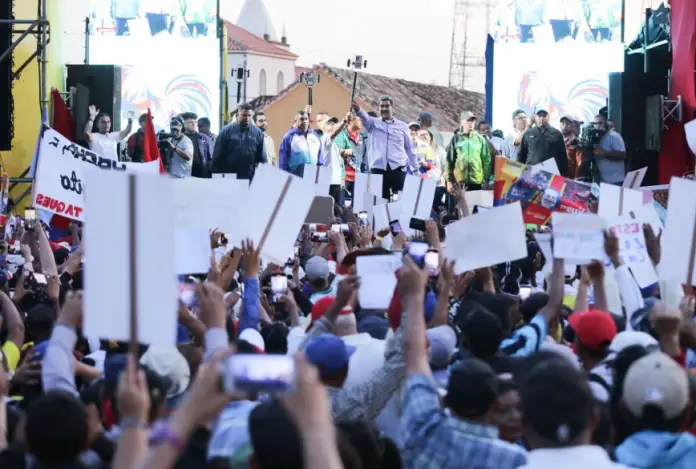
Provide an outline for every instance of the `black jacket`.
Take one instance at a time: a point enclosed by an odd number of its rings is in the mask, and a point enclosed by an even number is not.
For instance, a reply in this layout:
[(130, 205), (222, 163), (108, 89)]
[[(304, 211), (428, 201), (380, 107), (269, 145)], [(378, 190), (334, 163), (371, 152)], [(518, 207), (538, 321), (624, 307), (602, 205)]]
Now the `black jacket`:
[(252, 124), (244, 130), (237, 122), (224, 127), (216, 140), (212, 165), (212, 173), (235, 173), (238, 179), (252, 179), (258, 164), (267, 162), (267, 157), (264, 145), (264, 134), (259, 128)]
[(564, 139), (562, 133), (549, 125), (543, 132), (538, 126), (528, 130), (523, 136), (518, 157), (518, 161), (525, 164), (535, 165), (552, 158), (555, 158), (560, 174), (565, 177), (568, 173), (568, 162), (566, 149)]

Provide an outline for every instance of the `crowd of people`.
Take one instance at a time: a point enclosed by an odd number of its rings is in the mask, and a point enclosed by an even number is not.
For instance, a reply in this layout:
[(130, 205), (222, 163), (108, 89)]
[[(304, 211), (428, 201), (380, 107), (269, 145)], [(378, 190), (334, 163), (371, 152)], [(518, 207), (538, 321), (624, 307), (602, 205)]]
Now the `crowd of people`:
[[(9, 469), (54, 468), (251, 468), (255, 469), (400, 468), (696, 468), (696, 343), (695, 300), (690, 287), (663, 281), (642, 290), (621, 258), (618, 237), (607, 231), (602, 248), (607, 257), (569, 271), (563, 260), (545, 257), (532, 231), (526, 233), (527, 257), (458, 274), (454, 262), (444, 257), (448, 224), (472, 216), (465, 190), (490, 188), (495, 156), (536, 163), (555, 158), (561, 171), (571, 171), (566, 141), (575, 123), (569, 119), (562, 132), (550, 127), (543, 109), (530, 119), (521, 110), (514, 114), (515, 133), (502, 137), (468, 111), (461, 112), (461, 127), (447, 143), (426, 110), (410, 124), (395, 118), (391, 97), (379, 101), (379, 116), (356, 106), (341, 119), (320, 112), (313, 131), (310, 107), (298, 112), (276, 155), (265, 115), (242, 105), (234, 122), (213, 135), (206, 120), (189, 113), (176, 117), (162, 147), (171, 177), (209, 177), (218, 172), (250, 180), (259, 164), (268, 163), (300, 176), (306, 163), (331, 167), (331, 193), (338, 206), (333, 224), (349, 226), (347, 231), (326, 226), (326, 240), (314, 240), (307, 225), (298, 235), (294, 255), (284, 266), (263, 262), (261, 252), (249, 241), (235, 248), (211, 226), (211, 264), (208, 274), (187, 276), (181, 281), (194, 284), (196, 300), (179, 303), (176, 349), (116, 342), (82, 334), (82, 298), (85, 263), (81, 223), (72, 223), (68, 236), (59, 239), (45, 224), (15, 217), (6, 230), (0, 284), (2, 366), (0, 370), (0, 467)], [(349, 208), (355, 174), (362, 172), (382, 174), (384, 199), (399, 193), (408, 172), (437, 180), (439, 198), (448, 193), (449, 207), (433, 212), (423, 231), (410, 237), (362, 219)], [(389, 255), (401, 262), (389, 307), (380, 309), (362, 307), (358, 296), (362, 285), (359, 257)], [(235, 359), (244, 360), (262, 356), (268, 368), (256, 386), (230, 389), (227, 379)], [(647, 251), (654, 267), (661, 263), (660, 234), (644, 226)], [(89, 115), (99, 123), (90, 143), (108, 139), (109, 123), (94, 108)], [(438, 257), (435, 266), (426, 264), (411, 249), (420, 242)], [(290, 384), (284, 390), (287, 370), (275, 360), (295, 360)], [(142, 133), (135, 133), (128, 150), (136, 162)], [(620, 152), (607, 143), (607, 161), (622, 161)], [(254, 382), (252, 368), (245, 364), (245, 382)]]

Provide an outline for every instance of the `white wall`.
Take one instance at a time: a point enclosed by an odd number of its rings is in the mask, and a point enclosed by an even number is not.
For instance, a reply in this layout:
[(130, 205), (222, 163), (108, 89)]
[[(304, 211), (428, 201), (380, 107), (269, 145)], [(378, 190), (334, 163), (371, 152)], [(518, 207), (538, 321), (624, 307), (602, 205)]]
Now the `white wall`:
[[(249, 71), (249, 78), (247, 79), (246, 92), (247, 101), (251, 101), (256, 98), (261, 94), (260, 85), (260, 78), (261, 70), (266, 71), (266, 89), (264, 95), (274, 96), (295, 81), (295, 59), (289, 59), (256, 55), (250, 52), (247, 58), (247, 67)], [(232, 75), (233, 70), (236, 74), (236, 68), (243, 66), (244, 60), (244, 55), (236, 53), (230, 52), (228, 56), (229, 109), (235, 109), (237, 101), (237, 83), (235, 79)], [(278, 90), (277, 81), (277, 77), (279, 72), (283, 72), (283, 87)], [(240, 103), (243, 101), (244, 92), (242, 87)]]

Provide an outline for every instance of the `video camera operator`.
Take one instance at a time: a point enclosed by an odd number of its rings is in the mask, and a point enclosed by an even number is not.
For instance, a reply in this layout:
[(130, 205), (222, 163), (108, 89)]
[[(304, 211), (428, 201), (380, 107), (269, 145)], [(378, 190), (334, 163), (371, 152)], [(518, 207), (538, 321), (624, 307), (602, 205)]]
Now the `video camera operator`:
[(173, 178), (182, 178), (191, 177), (194, 151), (193, 142), (183, 133), (184, 125), (183, 120), (179, 117), (172, 117), (170, 124), (170, 134), (161, 132), (158, 136), (158, 144), (168, 172)]
[(608, 128), (606, 116), (600, 114), (595, 116), (593, 124), (582, 129), (580, 144), (582, 151), (582, 163), (578, 177), (589, 181), (600, 183), (621, 184), (625, 177), (625, 163), (626, 153), (624, 141), (620, 134)]

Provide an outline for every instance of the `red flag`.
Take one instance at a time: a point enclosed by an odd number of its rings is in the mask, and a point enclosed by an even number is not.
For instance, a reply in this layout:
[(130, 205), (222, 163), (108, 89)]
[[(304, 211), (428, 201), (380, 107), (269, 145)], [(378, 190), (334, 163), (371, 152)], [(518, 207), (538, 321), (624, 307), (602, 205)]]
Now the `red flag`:
[(165, 174), (165, 170), (163, 165), (158, 146), (150, 109), (148, 108), (147, 118), (144, 131), (144, 137), (143, 162), (149, 162), (159, 160), (160, 170), (160, 174)]
[(58, 132), (70, 141), (74, 141), (74, 127), (72, 115), (70, 110), (63, 99), (60, 93), (56, 88), (51, 91), (52, 95), (53, 107), (53, 129)]

